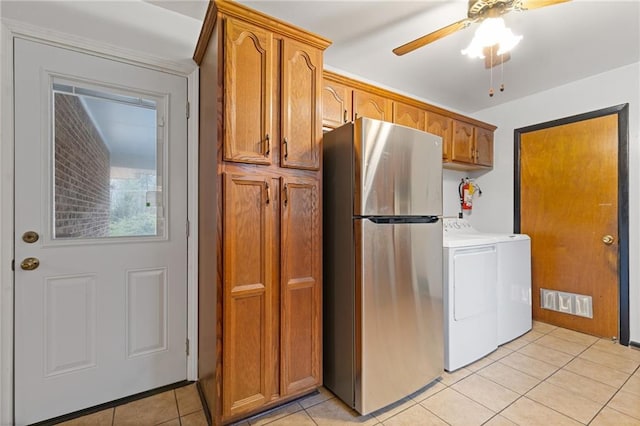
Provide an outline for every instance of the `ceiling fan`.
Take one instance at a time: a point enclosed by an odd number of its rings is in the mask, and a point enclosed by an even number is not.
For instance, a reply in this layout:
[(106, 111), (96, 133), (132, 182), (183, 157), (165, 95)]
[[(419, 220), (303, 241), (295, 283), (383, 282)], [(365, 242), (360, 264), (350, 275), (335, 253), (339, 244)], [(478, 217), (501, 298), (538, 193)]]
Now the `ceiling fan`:
[[(473, 23), (481, 22), (488, 18), (497, 18), (511, 11), (522, 11), (540, 8), (570, 1), (572, 0), (469, 0), (468, 5), (468, 13), (466, 18), (444, 27), (393, 49), (394, 53), (399, 56), (406, 54), (451, 34), (468, 27)], [(504, 57), (500, 62), (504, 62), (509, 57)], [(491, 55), (495, 55), (494, 51)]]

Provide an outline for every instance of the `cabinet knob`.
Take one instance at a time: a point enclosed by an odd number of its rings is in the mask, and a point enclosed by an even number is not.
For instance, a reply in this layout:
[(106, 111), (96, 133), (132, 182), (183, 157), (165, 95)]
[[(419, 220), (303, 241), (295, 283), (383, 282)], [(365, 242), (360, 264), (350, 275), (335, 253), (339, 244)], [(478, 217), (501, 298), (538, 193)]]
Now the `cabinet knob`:
[(287, 159), (288, 157), (288, 140), (286, 136), (283, 141), (284, 153), (284, 158)]
[(346, 123), (347, 123), (347, 111), (345, 108), (343, 115), (343, 122)]

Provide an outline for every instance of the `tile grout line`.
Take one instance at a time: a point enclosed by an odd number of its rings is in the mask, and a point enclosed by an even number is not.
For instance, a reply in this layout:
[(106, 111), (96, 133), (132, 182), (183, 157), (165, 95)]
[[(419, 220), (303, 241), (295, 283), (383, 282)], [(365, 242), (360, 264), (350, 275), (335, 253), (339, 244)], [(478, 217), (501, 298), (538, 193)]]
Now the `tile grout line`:
[[(582, 351), (576, 355), (574, 355), (572, 359), (566, 363), (561, 367), (558, 368), (555, 372), (548, 376), (522, 396), (525, 397), (529, 392), (548, 380), (549, 378), (557, 372), (563, 369), (571, 362), (577, 358), (582, 354), (588, 350), (596, 345), (599, 339), (589, 345)], [(618, 387), (614, 393), (600, 408), (588, 422), (586, 423), (587, 425), (591, 423), (609, 403), (622, 389), (623, 386), (628, 382), (635, 372), (630, 374), (624, 382)], [(573, 420), (577, 421), (581, 423), (580, 421), (568, 415), (558, 411), (553, 408), (546, 405), (538, 401), (532, 400), (535, 402), (543, 406), (559, 413)], [(582, 359), (593, 363), (597, 365), (601, 365), (612, 369), (617, 371), (621, 371), (614, 368), (607, 366), (601, 364), (596, 362), (591, 361), (581, 358)], [(579, 373), (567, 370), (575, 374), (594, 380), (589, 377)], [(590, 401), (600, 404), (599, 402), (584, 398)], [(637, 372), (640, 366), (635, 368)], [(595, 381), (599, 383), (606, 384), (596, 380)], [(610, 354), (605, 351), (600, 351), (605, 353)], [(565, 389), (560, 386), (555, 386)], [(521, 355), (526, 356), (525, 353)], [(621, 373), (629, 374), (625, 372)], [(618, 411), (610, 407), (609, 408)], [(614, 353), (610, 355), (615, 355)], [(623, 414), (627, 415), (624, 412)], [(562, 339), (566, 341), (568, 340)], [(572, 342), (575, 343), (577, 342)], [(593, 348), (596, 349), (598, 348)]]
[(176, 390), (174, 388), (173, 391), (174, 400), (176, 408), (176, 409), (178, 416), (178, 422), (180, 426), (182, 425), (181, 413), (180, 412), (177, 396)]
[[(511, 421), (513, 421), (507, 417), (502, 415), (507, 409), (523, 398), (526, 398), (551, 410), (565, 417), (578, 422), (582, 424), (581, 422), (566, 414), (560, 412), (539, 402), (526, 397), (527, 394), (548, 380), (550, 377), (563, 368), (577, 357), (578, 355), (566, 354), (572, 356), (571, 360), (567, 361), (562, 367), (558, 367), (554, 365), (547, 363), (547, 364), (551, 365), (557, 369), (554, 372), (548, 375), (543, 379), (538, 378), (530, 375), (525, 372), (513, 367), (503, 364), (521, 373), (534, 379), (539, 381), (537, 384), (528, 390), (524, 394), (520, 394), (518, 398), (513, 401), (485, 422), (482, 424), (485, 424), (495, 417), (500, 415)], [(514, 353), (518, 353), (523, 356), (539, 361), (535, 358), (531, 357), (519, 352), (519, 351), (530, 344), (535, 342), (535, 340), (532, 341), (527, 341), (527, 343), (521, 347), (511, 352)], [(535, 339), (538, 340), (545, 336), (550, 335), (551, 332), (558, 328), (557, 327), (545, 333), (541, 333), (544, 336)], [(485, 378), (496, 384), (505, 387), (506, 389), (510, 389), (494, 381), (489, 378)], [(587, 350), (591, 346), (587, 346), (581, 353)], [(559, 338), (560, 337), (552, 336), (562, 340), (567, 341), (567, 340)], [(481, 378), (485, 376), (480, 375)], [(478, 372), (474, 372), (475, 375)], [(474, 400), (476, 402), (480, 404), (479, 402)], [(543, 344), (539, 346), (544, 346)], [(532, 331), (534, 331), (532, 327)], [(559, 351), (563, 353), (565, 352)], [(591, 420), (593, 420), (594, 416)], [(522, 336), (518, 337), (521, 338)]]

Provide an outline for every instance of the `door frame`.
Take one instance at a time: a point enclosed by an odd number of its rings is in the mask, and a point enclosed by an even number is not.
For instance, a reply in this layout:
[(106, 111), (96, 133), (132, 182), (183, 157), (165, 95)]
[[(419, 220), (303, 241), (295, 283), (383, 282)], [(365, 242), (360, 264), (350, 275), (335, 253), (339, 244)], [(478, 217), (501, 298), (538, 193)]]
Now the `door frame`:
[(189, 341), (189, 352), (187, 356), (186, 380), (198, 380), (198, 329), (198, 289), (197, 284), (198, 268), (198, 171), (199, 71), (195, 63), (188, 64), (166, 60), (135, 51), (7, 19), (0, 18), (0, 114), (0, 197), (0, 424), (12, 424), (14, 404), (13, 364), (14, 360), (14, 274), (12, 269), (14, 237), (14, 149), (13, 42), (16, 37), (97, 56), (180, 76), (187, 78), (187, 97), (189, 104), (187, 124), (187, 176), (189, 236), (187, 242), (187, 337)]
[(514, 130), (514, 232), (519, 233), (521, 225), (521, 195), (520, 180), (521, 176), (520, 153), (521, 140), (522, 134), (530, 132), (605, 116), (616, 114), (618, 119), (618, 241), (619, 251), (618, 255), (619, 323), (619, 343), (626, 346), (630, 344), (629, 255), (629, 151), (628, 147), (629, 135), (629, 104), (626, 103), (602, 109), (546, 122), (520, 128)]

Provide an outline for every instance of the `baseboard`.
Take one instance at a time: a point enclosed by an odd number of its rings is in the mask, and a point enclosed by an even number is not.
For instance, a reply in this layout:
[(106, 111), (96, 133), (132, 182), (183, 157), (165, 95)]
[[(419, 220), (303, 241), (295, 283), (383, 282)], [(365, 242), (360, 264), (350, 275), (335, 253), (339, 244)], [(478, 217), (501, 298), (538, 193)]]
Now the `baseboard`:
[(632, 341), (629, 342), (629, 346), (630, 346), (640, 349), (640, 343)]

